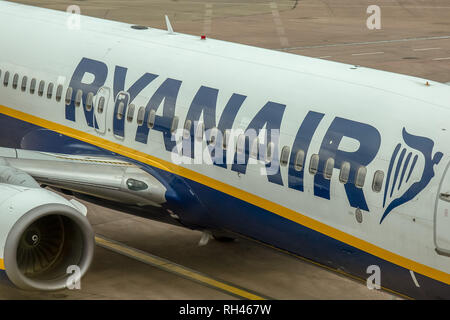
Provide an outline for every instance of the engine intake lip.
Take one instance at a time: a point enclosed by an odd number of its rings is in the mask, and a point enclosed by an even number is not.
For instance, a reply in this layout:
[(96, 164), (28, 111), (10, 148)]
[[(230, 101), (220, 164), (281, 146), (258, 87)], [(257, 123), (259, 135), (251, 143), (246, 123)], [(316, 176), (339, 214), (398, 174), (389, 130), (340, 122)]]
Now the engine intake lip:
[[(18, 287), (22, 289), (29, 290), (54, 291), (66, 288), (68, 277), (72, 275), (66, 273), (67, 269), (70, 265), (77, 265), (80, 269), (81, 277), (85, 275), (92, 261), (94, 252), (95, 242), (93, 230), (86, 217), (75, 209), (69, 206), (61, 204), (45, 204), (31, 210), (18, 219), (9, 233), (5, 244), (4, 259), (6, 273), (9, 279)], [(67, 244), (74, 256), (67, 255), (61, 257), (61, 260), (55, 268), (57, 274), (47, 275), (49, 276), (32, 277), (28, 276), (22, 272), (18, 260), (18, 250), (25, 232), (36, 222), (41, 219), (51, 216), (58, 216), (65, 221), (72, 231), (81, 243), (70, 243), (71, 238), (65, 238), (65, 241), (69, 241)]]

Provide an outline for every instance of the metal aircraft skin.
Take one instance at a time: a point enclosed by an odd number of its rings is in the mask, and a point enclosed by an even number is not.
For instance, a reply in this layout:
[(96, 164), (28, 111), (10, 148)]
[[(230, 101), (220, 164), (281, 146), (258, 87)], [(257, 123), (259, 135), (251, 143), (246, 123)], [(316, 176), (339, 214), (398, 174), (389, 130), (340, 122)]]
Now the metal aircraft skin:
[[(65, 288), (67, 266), (77, 265), (84, 276), (92, 260), (94, 241), (93, 231), (86, 218), (87, 210), (76, 198), (144, 217), (228, 237), (245, 236), (307, 258), (365, 281), (374, 269), (380, 271), (381, 287), (411, 298), (450, 298), (450, 143), (450, 86), (434, 81), (221, 41), (150, 28), (136, 28), (128, 24), (81, 16), (79, 27), (70, 26), (68, 13), (0, 1), (0, 27), (3, 31), (0, 64), (0, 265), (14, 285), (27, 289), (52, 290)], [(55, 193), (52, 188), (74, 196), (70, 201)]]

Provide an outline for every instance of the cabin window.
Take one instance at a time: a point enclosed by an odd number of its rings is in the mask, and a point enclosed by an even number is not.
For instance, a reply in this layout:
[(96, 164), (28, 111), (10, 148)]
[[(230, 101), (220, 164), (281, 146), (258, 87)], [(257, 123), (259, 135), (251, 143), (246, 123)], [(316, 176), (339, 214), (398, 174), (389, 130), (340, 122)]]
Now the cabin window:
[(257, 159), (258, 157), (258, 151), (259, 145), (260, 143), (259, 138), (254, 138), (253, 141), (250, 152), (250, 157)]
[(313, 154), (311, 157), (309, 168), (309, 172), (314, 175), (316, 174), (318, 170), (319, 160), (319, 155), (317, 154)]
[(197, 140), (199, 141), (203, 140), (204, 130), (204, 123), (202, 122), (198, 122), (197, 124), (196, 131), (196, 135), (195, 135)]
[(127, 114), (127, 120), (128, 122), (132, 122), (133, 120), (135, 110), (135, 106), (134, 104), (130, 104), (128, 107)]
[(223, 149), (227, 149), (228, 145), (229, 135), (230, 137), (230, 132), (227, 128), (227, 130), (225, 130), (223, 135), (223, 139), (222, 146), (223, 144)]
[(172, 122), (170, 130), (172, 134), (173, 133), (177, 130), (179, 121), (179, 118), (176, 116), (174, 116)]
[(238, 137), (236, 147), (236, 152), (241, 155), (244, 153), (245, 149), (246, 139), (246, 135), (244, 134), (240, 134)]
[(339, 178), (340, 182), (344, 184), (348, 182), (350, 171), (350, 163), (348, 162), (343, 162), (341, 166)]
[(296, 154), (294, 169), (297, 171), (302, 171), (303, 169), (304, 164), (305, 154), (303, 150), (298, 150)]
[(27, 76), (25, 76), (22, 78), (21, 87), (22, 92), (25, 92), (26, 91), (28, 79)]
[(183, 130), (183, 137), (184, 139), (188, 139), (190, 136), (190, 132), (192, 124), (192, 121), (188, 119), (185, 122)]
[(72, 100), (73, 91), (72, 87), (68, 87), (66, 92), (65, 101), (66, 105), (70, 105)]
[(91, 111), (93, 107), (94, 94), (91, 92), (90, 91), (87, 95), (86, 100), (86, 109), (87, 111)]
[(4, 79), (3, 83), (5, 87), (7, 87), (9, 83), (9, 78), (10, 74), (8, 70), (6, 73), (5, 71)]
[(80, 88), (80, 90), (77, 90), (77, 91), (75, 99), (75, 105), (76, 107), (80, 107), (83, 94), (83, 92)]
[(285, 145), (282, 149), (280, 159), (280, 165), (282, 166), (286, 166), (288, 162), (290, 151), (290, 147), (286, 146)]
[(144, 107), (140, 107), (138, 111), (137, 120), (138, 125), (142, 125), (144, 121), (145, 112), (145, 108)]
[(266, 160), (268, 163), (272, 162), (273, 158), (273, 155), (275, 147), (274, 142), (270, 142), (269, 144), (268, 142), (266, 153)]
[(98, 101), (98, 103), (97, 110), (98, 114), (102, 114), (104, 110), (105, 104), (106, 99), (105, 98), (104, 96), (101, 96)]
[(355, 184), (357, 188), (362, 188), (364, 185), (367, 172), (367, 171), (366, 167), (362, 166), (358, 168), (355, 181)]
[(156, 116), (156, 112), (153, 108), (149, 113), (147, 124), (148, 128), (152, 129), (154, 127), (155, 123)]
[(34, 78), (33, 77), (30, 83), (30, 94), (34, 94), (36, 89), (37, 80)]
[(121, 120), (123, 117), (124, 116), (125, 104), (124, 102), (120, 102), (117, 109), (116, 118), (119, 120)]
[(41, 80), (38, 87), (38, 94), (39, 96), (43, 96), (45, 88), (45, 81)]
[(19, 76), (16, 72), (16, 74), (14, 74), (13, 81), (12, 85), (13, 89), (17, 89), (18, 86)]
[(63, 84), (62, 86), (61, 84), (57, 86), (56, 95), (56, 101), (59, 102), (61, 101), (63, 90)]
[(48, 85), (47, 92), (47, 98), (49, 99), (53, 98), (52, 97), (53, 92), (54, 84), (50, 82)]
[(372, 188), (374, 192), (380, 192), (382, 188), (384, 177), (384, 172), (380, 170), (379, 170), (375, 172), (372, 185)]
[(209, 134), (208, 142), (210, 146), (215, 146), (216, 144), (218, 132), (219, 132), (217, 128), (215, 127), (213, 127), (210, 131), (210, 136)]
[(331, 179), (334, 167), (334, 164), (335, 162), (333, 158), (329, 158), (326, 162), (323, 174), (325, 179), (329, 180)]

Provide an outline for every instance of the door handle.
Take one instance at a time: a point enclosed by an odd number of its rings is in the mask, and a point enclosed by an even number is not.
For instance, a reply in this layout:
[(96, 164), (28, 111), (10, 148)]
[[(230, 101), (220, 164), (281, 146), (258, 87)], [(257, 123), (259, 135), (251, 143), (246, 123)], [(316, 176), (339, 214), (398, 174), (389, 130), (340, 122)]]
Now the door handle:
[(439, 198), (444, 201), (449, 202), (450, 202), (450, 193), (440, 193)]

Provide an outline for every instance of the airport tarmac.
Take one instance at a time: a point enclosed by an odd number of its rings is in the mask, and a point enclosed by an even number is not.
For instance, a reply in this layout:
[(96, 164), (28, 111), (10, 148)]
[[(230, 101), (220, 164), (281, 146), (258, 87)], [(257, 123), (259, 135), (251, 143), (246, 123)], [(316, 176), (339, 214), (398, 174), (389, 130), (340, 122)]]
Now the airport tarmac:
[[(46, 0), (21, 0), (16, 2), (63, 10), (72, 4), (80, 6), (82, 14), (165, 29), (164, 14), (168, 15), (174, 28), (178, 32), (201, 35), (205, 34), (209, 37), (314, 57), (416, 76), (442, 82), (450, 82), (450, 5), (448, 0), (377, 0), (376, 4), (381, 8), (381, 30), (369, 30), (366, 25), (367, 9), (375, 1), (333, 0), (265, 1), (211, 0), (207, 1), (105, 0), (68, 1)], [(364, 283), (298, 258), (245, 239), (230, 243), (224, 243), (212, 240), (205, 246), (198, 245), (202, 233), (133, 216), (88, 204), (88, 217), (98, 235), (96, 253), (92, 267), (81, 283), (81, 290), (69, 290), (53, 293), (24, 292), (0, 282), (0, 299), (255, 299), (262, 298), (285, 299), (401, 299), (386, 291), (369, 290)]]

